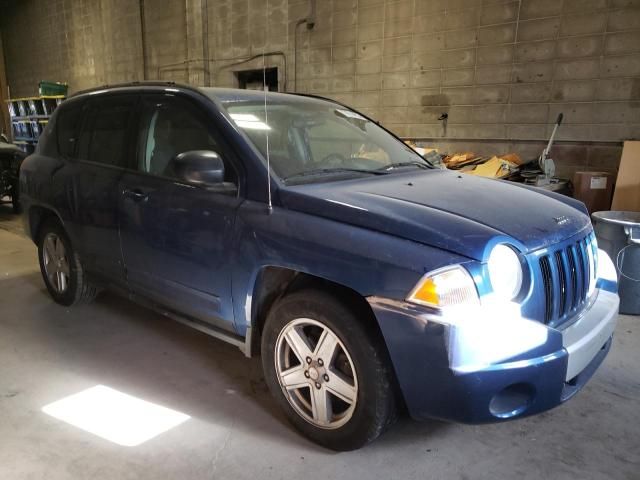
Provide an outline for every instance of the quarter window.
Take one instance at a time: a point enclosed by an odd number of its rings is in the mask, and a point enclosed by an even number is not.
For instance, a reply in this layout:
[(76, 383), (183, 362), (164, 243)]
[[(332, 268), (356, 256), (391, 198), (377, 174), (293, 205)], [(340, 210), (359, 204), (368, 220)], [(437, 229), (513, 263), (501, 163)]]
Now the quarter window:
[(68, 107), (61, 109), (56, 120), (56, 124), (58, 148), (58, 152), (62, 157), (71, 158), (75, 158), (78, 136), (80, 128), (80, 124), (82, 117), (82, 106), (79, 102)]

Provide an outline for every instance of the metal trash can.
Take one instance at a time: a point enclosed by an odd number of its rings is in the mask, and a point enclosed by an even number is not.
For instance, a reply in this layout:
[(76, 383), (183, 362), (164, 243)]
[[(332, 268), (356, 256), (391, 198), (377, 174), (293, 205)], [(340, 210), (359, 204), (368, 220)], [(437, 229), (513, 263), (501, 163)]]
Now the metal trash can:
[(592, 213), (594, 226), (599, 248), (607, 252), (616, 266), (618, 274), (620, 303), (620, 313), (635, 315), (640, 315), (640, 212), (610, 211), (601, 211)]

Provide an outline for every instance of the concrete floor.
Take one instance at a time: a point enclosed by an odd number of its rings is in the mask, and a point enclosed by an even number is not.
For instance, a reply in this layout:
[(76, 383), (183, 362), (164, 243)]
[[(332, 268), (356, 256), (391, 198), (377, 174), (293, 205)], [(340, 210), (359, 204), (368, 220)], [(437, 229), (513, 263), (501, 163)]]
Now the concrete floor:
[[(481, 426), (452, 425), (438, 422), (418, 423), (403, 419), (375, 443), (357, 452), (337, 454), (318, 447), (296, 434), (275, 406), (263, 382), (259, 359), (247, 359), (235, 348), (166, 319), (115, 295), (103, 294), (93, 304), (69, 310), (52, 302), (45, 291), (37, 266), (35, 246), (20, 234), (21, 225), (6, 206), (0, 208), (0, 478), (13, 479), (203, 479), (207, 478), (260, 479), (302, 478), (343, 479), (565, 479), (640, 479), (640, 317), (620, 316), (613, 350), (585, 390), (567, 404), (539, 416), (504, 424)], [(186, 413), (191, 419), (137, 447), (122, 447), (42, 413), (42, 406), (99, 384)]]

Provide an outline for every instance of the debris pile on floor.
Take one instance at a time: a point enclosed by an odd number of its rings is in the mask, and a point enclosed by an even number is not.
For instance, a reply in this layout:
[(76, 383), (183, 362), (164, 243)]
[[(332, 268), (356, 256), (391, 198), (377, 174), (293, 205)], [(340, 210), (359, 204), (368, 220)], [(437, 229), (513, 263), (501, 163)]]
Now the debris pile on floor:
[[(509, 153), (501, 155), (480, 156), (472, 152), (466, 152), (450, 154), (440, 154), (437, 149), (418, 147), (414, 142), (407, 140), (407, 144), (436, 167), (460, 171), (468, 174), (490, 178), (505, 179), (529, 184), (557, 191), (567, 188), (569, 182), (555, 176), (555, 163), (550, 154), (557, 131), (563, 120), (563, 114), (559, 113), (549, 140), (539, 157), (525, 161), (515, 153)], [(441, 119), (446, 119), (447, 115), (443, 114)]]
[(520, 167), (525, 163), (517, 153), (509, 153), (501, 155), (485, 156), (478, 155), (473, 152), (465, 152), (450, 154), (440, 154), (437, 149), (431, 148), (422, 148), (417, 146), (411, 142), (406, 143), (432, 164), (437, 167), (460, 171), (464, 173), (491, 178), (506, 178), (520, 171)]
[(445, 157), (444, 162), (447, 168), (461, 171), (469, 174), (491, 178), (504, 178), (518, 171), (523, 162), (517, 154), (513, 153), (502, 155), (496, 155), (489, 157), (485, 157), (477, 156), (471, 152), (460, 154)]
[(417, 146), (416, 144), (408, 140), (404, 142), (414, 150), (431, 164), (436, 167), (443, 169), (447, 168), (443, 162), (444, 156), (439, 153), (438, 149), (434, 148), (425, 148)]

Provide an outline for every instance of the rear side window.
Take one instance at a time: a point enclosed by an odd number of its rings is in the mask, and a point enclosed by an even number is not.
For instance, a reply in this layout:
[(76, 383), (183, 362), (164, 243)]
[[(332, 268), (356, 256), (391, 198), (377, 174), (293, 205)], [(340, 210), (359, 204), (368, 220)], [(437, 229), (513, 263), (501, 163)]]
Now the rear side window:
[(76, 150), (79, 131), (82, 118), (82, 103), (77, 103), (69, 107), (61, 109), (56, 119), (56, 123), (58, 150), (59, 155), (66, 158), (75, 158), (76, 154)]
[(78, 143), (78, 158), (107, 165), (126, 167), (125, 151), (130, 127), (135, 105), (135, 97), (110, 97), (89, 104)]

